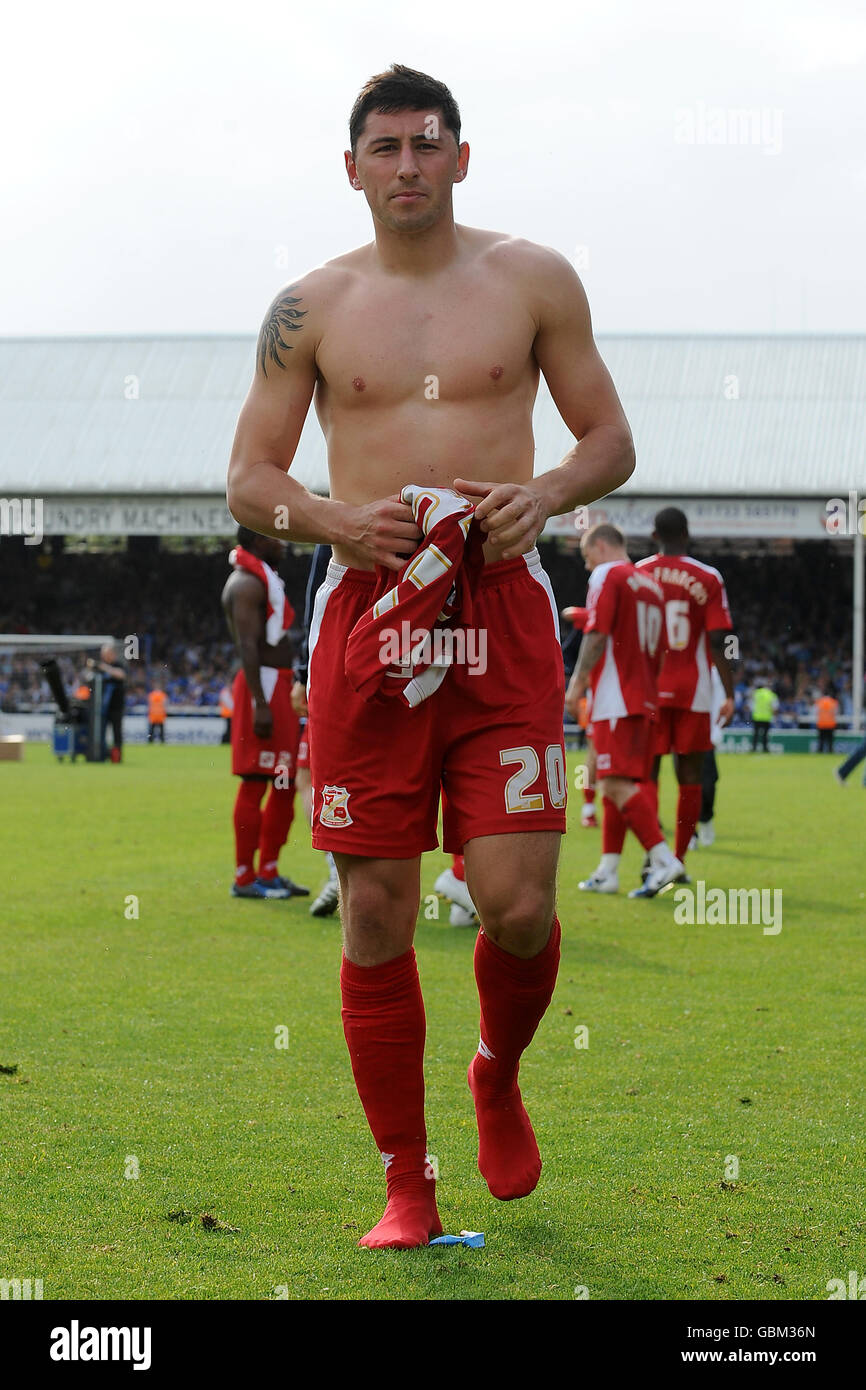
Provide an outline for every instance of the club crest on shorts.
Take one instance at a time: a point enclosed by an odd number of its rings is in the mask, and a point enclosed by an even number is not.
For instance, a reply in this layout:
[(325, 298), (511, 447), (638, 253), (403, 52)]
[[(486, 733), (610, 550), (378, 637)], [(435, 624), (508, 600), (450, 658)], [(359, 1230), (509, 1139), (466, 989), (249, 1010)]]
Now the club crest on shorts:
[(275, 753), (270, 750), (262, 750), (259, 755), (259, 768), (271, 770), (275, 767), (276, 757)]
[(348, 809), (348, 801), (350, 793), (345, 787), (326, 784), (322, 791), (322, 806), (319, 815), (319, 821), (321, 825), (330, 826), (335, 828), (348, 826), (353, 823), (351, 815)]

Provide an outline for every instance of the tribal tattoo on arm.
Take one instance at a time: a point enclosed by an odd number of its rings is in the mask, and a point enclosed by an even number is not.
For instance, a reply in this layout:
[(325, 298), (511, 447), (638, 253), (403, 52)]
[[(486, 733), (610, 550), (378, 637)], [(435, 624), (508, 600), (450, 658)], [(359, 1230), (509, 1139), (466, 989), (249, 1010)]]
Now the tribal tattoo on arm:
[(263, 373), (267, 377), (267, 361), (277, 364), (281, 369), (285, 369), (285, 364), (280, 355), (280, 350), (291, 351), (291, 344), (286, 342), (283, 335), (300, 331), (303, 325), (301, 321), (308, 311), (303, 311), (295, 307), (302, 302), (302, 297), (292, 297), (291, 290), (298, 287), (293, 285), (275, 300), (260, 330), (257, 347), (257, 357)]

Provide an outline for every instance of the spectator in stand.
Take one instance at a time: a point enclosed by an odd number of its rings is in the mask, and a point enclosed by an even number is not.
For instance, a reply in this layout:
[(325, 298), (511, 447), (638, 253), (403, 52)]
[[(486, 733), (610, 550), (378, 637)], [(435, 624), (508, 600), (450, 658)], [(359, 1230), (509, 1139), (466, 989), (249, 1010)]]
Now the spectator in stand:
[(826, 694), (820, 696), (816, 701), (814, 714), (816, 727), (818, 732), (818, 752), (833, 752), (833, 743), (840, 705), (835, 697), (835, 689), (831, 686)]
[(753, 691), (751, 711), (753, 729), (752, 738), (752, 752), (757, 751), (759, 742), (763, 751), (769, 752), (768, 741), (769, 731), (779, 704), (778, 698), (774, 690), (769, 686), (762, 684)]
[(149, 724), (148, 743), (158, 742), (165, 744), (165, 732), (167, 699), (163, 690), (158, 686), (154, 686), (148, 694), (148, 718)]

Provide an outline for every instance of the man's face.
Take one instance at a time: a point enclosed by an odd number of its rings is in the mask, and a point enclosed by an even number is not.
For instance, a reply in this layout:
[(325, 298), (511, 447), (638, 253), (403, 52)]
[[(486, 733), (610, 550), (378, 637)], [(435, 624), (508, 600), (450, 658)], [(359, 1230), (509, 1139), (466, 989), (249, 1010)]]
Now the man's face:
[(359, 137), (354, 157), (348, 150), (345, 157), (348, 176), (353, 187), (363, 189), (373, 216), (391, 231), (410, 233), (426, 230), (451, 209), (451, 187), (464, 177), (468, 166), (469, 148), (465, 141), (458, 149), (452, 132), (444, 123), (441, 112), (405, 111), (393, 115), (371, 112)]
[(591, 572), (601, 561), (598, 553), (599, 547), (599, 543), (587, 543), (584, 539), (581, 543), (581, 553), (587, 569)]

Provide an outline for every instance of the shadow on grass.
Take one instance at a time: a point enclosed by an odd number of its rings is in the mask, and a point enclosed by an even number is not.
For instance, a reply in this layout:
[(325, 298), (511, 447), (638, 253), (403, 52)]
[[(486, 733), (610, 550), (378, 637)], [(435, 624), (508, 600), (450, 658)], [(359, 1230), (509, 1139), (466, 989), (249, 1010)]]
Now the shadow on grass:
[(688, 862), (688, 871), (694, 879), (699, 864), (702, 871), (711, 869), (713, 859), (722, 860), (732, 859), (737, 860), (747, 860), (756, 859), (764, 862), (769, 861), (802, 864), (802, 855), (775, 852), (768, 847), (758, 851), (742, 849), (730, 844), (726, 846), (717, 841), (712, 850), (703, 856), (697, 851), (690, 854)]
[(813, 914), (820, 925), (828, 925), (828, 918), (840, 915), (855, 917), (862, 919), (864, 915), (864, 906), (862, 902), (857, 905), (841, 903), (834, 901), (809, 899), (796, 895), (796, 908), (807, 914)]
[(609, 941), (588, 942), (584, 939), (571, 939), (564, 944), (563, 955), (563, 966), (567, 963), (570, 969), (576, 965), (599, 965), (623, 969), (632, 969), (660, 975), (681, 975), (683, 970), (665, 963), (649, 960)]
[[(566, 963), (571, 967), (582, 964), (639, 970), (660, 975), (679, 975), (683, 972), (675, 967), (656, 961), (649, 960), (633, 952), (615, 945), (608, 940), (589, 941), (585, 938), (570, 938), (563, 941), (563, 969)], [(415, 944), (428, 953), (436, 952), (463, 958), (473, 956), (477, 932), (476, 928), (459, 928), (419, 919), (416, 930)]]
[[(550, 1221), (523, 1220), (509, 1232), (509, 1240), (530, 1260), (538, 1258), (540, 1251), (555, 1260), (550, 1272), (561, 1280), (564, 1266), (573, 1274), (573, 1283), (565, 1293), (565, 1297), (578, 1300), (599, 1298), (599, 1289), (611, 1287), (611, 1263), (583, 1250), (580, 1231), (557, 1232)], [(668, 1298), (669, 1294), (659, 1284), (644, 1276), (624, 1275), (618, 1284), (617, 1299), (643, 1301)]]

